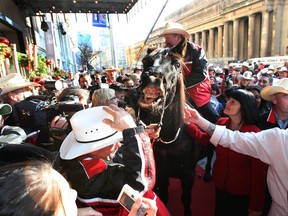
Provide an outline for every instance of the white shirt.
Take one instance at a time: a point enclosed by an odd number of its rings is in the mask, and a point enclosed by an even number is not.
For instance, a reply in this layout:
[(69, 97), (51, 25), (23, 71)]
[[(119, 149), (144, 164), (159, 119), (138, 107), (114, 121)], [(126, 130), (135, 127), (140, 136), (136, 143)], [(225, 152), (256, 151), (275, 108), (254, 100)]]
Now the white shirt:
[(219, 144), (229, 148), (237, 152), (257, 158), (269, 165), (267, 176), (268, 187), (273, 201), (269, 212), (269, 216), (288, 216), (288, 129), (285, 130), (277, 128), (266, 130), (256, 133), (242, 133), (238, 131), (227, 130), (225, 126), (217, 126), (210, 140), (210, 142), (215, 145)]

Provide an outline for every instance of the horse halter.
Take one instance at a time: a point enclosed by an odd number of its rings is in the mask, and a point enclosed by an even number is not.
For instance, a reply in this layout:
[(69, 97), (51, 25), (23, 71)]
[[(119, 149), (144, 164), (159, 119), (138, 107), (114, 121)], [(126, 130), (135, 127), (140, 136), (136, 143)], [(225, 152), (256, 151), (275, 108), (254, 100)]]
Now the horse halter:
[[(157, 53), (156, 55), (152, 57), (153, 62), (154, 62), (153, 66), (149, 67), (147, 71), (143, 73), (145, 73), (149, 76), (153, 76), (153, 74), (159, 74), (165, 77), (166, 80), (169, 80), (169, 82), (166, 82), (166, 89), (165, 94), (163, 97), (163, 109), (161, 113), (160, 120), (157, 127), (161, 127), (163, 124), (163, 119), (165, 112), (165, 111), (171, 104), (173, 100), (171, 99), (167, 104), (167, 99), (169, 94), (171, 93), (170, 98), (174, 98), (175, 97), (177, 81), (179, 77), (182, 72), (181, 67), (181, 65), (177, 60), (176, 63), (172, 65), (178, 72), (175, 76), (171, 77), (169, 77), (164, 73), (163, 69), (163, 63), (164, 59), (170, 56), (173, 58), (172, 54), (171, 49), (166, 48), (158, 52)], [(154, 139), (154, 143), (155, 142), (159, 141), (165, 144), (169, 144), (177, 140), (178, 137), (180, 133), (181, 127), (179, 127), (175, 136), (173, 140), (167, 141), (162, 140), (161, 137)], [(140, 119), (140, 109), (139, 107), (138, 115), (137, 119), (139, 123), (145, 126), (146, 126)], [(157, 63), (155, 66), (155, 62)]]

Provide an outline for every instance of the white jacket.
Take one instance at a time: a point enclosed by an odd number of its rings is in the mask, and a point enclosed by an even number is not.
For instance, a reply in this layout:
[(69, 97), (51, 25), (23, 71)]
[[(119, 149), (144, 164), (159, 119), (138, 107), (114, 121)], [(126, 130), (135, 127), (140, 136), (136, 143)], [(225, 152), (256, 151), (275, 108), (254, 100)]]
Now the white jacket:
[(245, 154), (259, 159), (269, 165), (267, 176), (268, 187), (272, 198), (272, 204), (269, 212), (269, 216), (288, 216), (288, 129), (284, 130), (284, 129), (275, 128), (255, 133), (242, 133), (238, 131), (227, 130), (225, 126), (216, 126), (216, 129), (211, 137), (210, 142), (217, 146), (219, 144), (229, 148), (237, 152)]

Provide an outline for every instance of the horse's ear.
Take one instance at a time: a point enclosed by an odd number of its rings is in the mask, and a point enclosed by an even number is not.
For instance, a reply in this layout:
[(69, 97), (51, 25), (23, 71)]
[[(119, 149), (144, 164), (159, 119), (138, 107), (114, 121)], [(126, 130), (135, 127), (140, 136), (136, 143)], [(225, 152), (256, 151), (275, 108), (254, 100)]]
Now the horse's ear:
[(147, 55), (148, 55), (153, 52), (153, 51), (157, 49), (158, 48), (154, 45), (152, 45), (148, 47), (147, 50)]
[(164, 56), (166, 56), (170, 54), (171, 52), (172, 54), (171, 49), (172, 48), (165, 48), (161, 49), (160, 53)]

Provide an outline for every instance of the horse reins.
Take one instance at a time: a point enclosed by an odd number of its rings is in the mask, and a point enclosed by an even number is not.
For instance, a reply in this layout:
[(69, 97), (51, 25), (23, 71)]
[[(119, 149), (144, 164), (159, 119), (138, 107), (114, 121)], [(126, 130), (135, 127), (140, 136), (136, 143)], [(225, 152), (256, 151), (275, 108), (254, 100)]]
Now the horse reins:
[[(161, 127), (163, 124), (163, 119), (165, 111), (171, 104), (173, 100), (170, 100), (168, 104), (166, 104), (167, 102), (168, 93), (170, 93), (170, 90), (173, 89), (174, 89), (173, 95), (172, 99), (174, 97), (176, 92), (176, 88), (174, 88), (177, 83), (178, 82), (172, 82), (173, 85), (171, 85), (168, 87), (164, 97), (163, 98), (163, 105), (164, 103), (163, 109), (161, 114), (159, 124), (158, 122), (158, 127)], [(165, 144), (169, 144), (177, 140), (178, 137), (180, 133), (181, 127), (179, 127), (175, 136), (173, 140), (167, 141), (162, 140), (161, 137), (159, 137), (155, 139), (153, 139), (153, 143), (159, 141)], [(142, 121), (140, 119), (140, 108), (139, 106), (137, 120), (139, 124), (142, 124), (145, 128), (146, 126), (146, 124)], [(150, 67), (149, 70), (150, 73), (155, 71), (156, 69), (154, 68), (159, 68), (160, 66), (156, 67)], [(180, 74), (179, 72), (178, 77)]]

